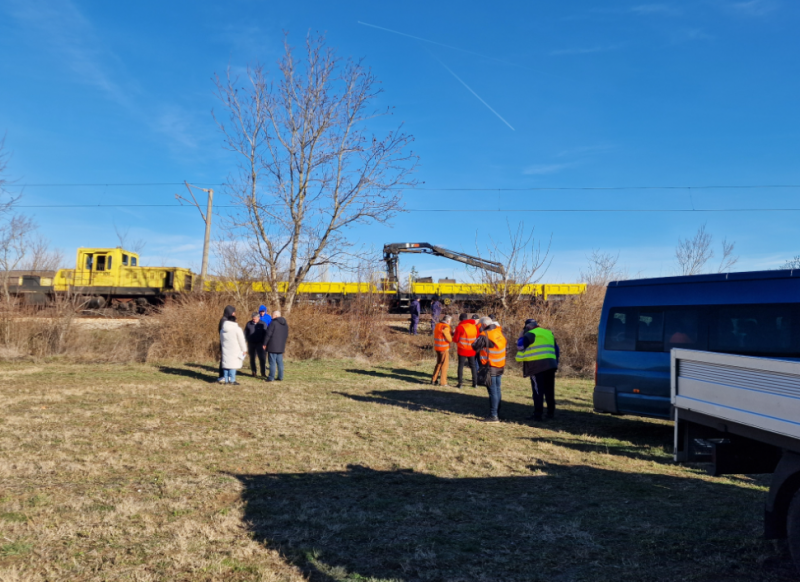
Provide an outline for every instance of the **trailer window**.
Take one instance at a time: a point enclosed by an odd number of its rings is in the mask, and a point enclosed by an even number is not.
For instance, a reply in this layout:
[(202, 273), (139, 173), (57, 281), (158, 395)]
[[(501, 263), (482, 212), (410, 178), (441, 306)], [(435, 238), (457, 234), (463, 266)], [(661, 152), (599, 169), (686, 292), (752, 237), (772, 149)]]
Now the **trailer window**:
[(711, 350), (716, 351), (734, 353), (788, 355), (797, 355), (797, 347), (793, 345), (793, 326), (798, 324), (794, 305), (743, 305), (741, 306), (719, 307), (711, 327)]
[(637, 308), (615, 308), (610, 310), (606, 326), (605, 349), (610, 350), (618, 350), (633, 351), (636, 346), (636, 322)]
[(122, 266), (128, 266), (128, 256), (127, 254), (123, 254), (122, 257)]

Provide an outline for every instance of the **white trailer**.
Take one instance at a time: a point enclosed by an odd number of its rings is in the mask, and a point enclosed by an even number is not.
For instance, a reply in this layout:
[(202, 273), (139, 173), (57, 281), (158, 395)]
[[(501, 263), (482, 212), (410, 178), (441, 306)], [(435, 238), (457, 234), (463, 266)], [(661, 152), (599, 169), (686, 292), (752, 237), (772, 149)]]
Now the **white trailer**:
[(773, 473), (765, 509), (765, 536), (769, 539), (787, 538), (795, 566), (800, 570), (800, 362), (680, 349), (672, 349), (671, 354), (671, 395), (675, 424), (675, 461), (712, 461), (715, 475), (729, 474)]

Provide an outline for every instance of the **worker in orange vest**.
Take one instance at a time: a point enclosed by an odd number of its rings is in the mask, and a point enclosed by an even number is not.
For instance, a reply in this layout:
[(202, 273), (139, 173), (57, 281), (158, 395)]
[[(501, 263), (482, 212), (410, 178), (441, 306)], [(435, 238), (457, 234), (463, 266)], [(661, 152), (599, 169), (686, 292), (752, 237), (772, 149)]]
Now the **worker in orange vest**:
[(472, 377), (472, 388), (477, 387), (477, 367), (475, 358), (477, 353), (471, 348), (478, 336), (478, 332), (475, 321), (471, 320), (466, 313), (462, 313), (459, 317), (460, 322), (453, 337), (453, 342), (457, 344), (458, 364), (457, 377), (458, 375), (457, 388), (462, 388), (463, 382), (463, 370), (465, 364), (469, 364)]
[(501, 381), (505, 366), (507, 341), (499, 324), (488, 317), (482, 317), (480, 321), (480, 334), (472, 347), (478, 353), (481, 367), (480, 376), (486, 378), (486, 384), (490, 400), (490, 413), (483, 422), (499, 422), (499, 409), (501, 401)]
[(451, 320), (451, 316), (446, 316), (434, 327), (434, 348), (437, 359), (436, 364), (432, 378), (431, 384), (435, 384), (438, 376), (440, 386), (447, 387), (447, 374), (449, 366), (449, 351), (450, 345), (453, 341), (450, 324)]

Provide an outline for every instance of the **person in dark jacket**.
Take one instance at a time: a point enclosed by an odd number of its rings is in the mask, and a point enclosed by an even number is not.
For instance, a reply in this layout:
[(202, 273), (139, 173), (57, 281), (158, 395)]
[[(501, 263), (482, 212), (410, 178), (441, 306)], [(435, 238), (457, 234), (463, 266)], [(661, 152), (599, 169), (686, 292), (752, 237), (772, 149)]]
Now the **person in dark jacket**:
[(558, 366), (560, 350), (552, 332), (539, 326), (538, 322), (534, 319), (527, 319), (521, 336), (517, 341), (517, 350), (516, 360), (523, 363), (523, 377), (529, 377), (531, 381), (534, 413), (525, 420), (542, 421), (543, 407), (545, 399), (547, 404), (547, 418), (554, 418), (556, 406), (554, 392), (555, 376)]
[[(231, 317), (235, 317), (236, 310), (234, 306), (228, 305), (224, 309), (223, 315), (219, 322), (218, 327), (218, 333), (222, 331), (222, 327), (225, 322), (230, 320)], [(217, 382), (220, 383), (225, 383), (222, 361), (222, 356), (220, 356), (220, 360), (219, 371)], [(220, 351), (221, 354), (221, 348)]]
[(419, 299), (415, 297), (411, 302), (409, 307), (411, 318), (409, 332), (414, 335), (417, 335), (417, 330), (419, 322), (419, 318), (421, 313), (421, 308), (420, 304)]
[(268, 355), (270, 371), (266, 381), (271, 382), (274, 380), (283, 381), (284, 370), (283, 356), (288, 338), (289, 328), (285, 318), (282, 317), (280, 311), (275, 311), (272, 316), (272, 320), (266, 332), (264, 347)]
[(440, 321), (443, 306), (438, 297), (435, 297), (433, 302), (431, 306), (431, 333), (433, 334), (437, 323)]
[(253, 377), (256, 377), (256, 357), (258, 359), (261, 377), (266, 377), (266, 352), (264, 347), (267, 330), (268, 328), (260, 317), (259, 312), (254, 312), (245, 327), (244, 332), (245, 339), (247, 343), (250, 357), (250, 366)]

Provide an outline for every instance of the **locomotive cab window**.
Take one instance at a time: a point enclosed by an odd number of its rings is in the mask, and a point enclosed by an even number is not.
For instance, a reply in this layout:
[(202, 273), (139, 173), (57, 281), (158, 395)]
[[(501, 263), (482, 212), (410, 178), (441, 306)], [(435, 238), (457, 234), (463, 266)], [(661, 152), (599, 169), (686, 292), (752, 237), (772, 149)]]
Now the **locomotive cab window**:
[(136, 267), (137, 265), (137, 258), (133, 256), (132, 255), (130, 259), (131, 265), (132, 267)]
[(85, 265), (85, 269), (91, 271), (93, 267), (93, 255), (91, 254), (87, 254), (89, 255), (86, 255)]
[(127, 254), (123, 254), (122, 257), (122, 266), (128, 266), (129, 260), (129, 258)]
[(97, 258), (96, 267), (96, 271), (105, 271), (106, 269), (106, 256), (104, 255), (99, 255)]
[(109, 255), (107, 258), (106, 263), (106, 269), (107, 271), (111, 271), (112, 269), (112, 261), (113, 257)]

